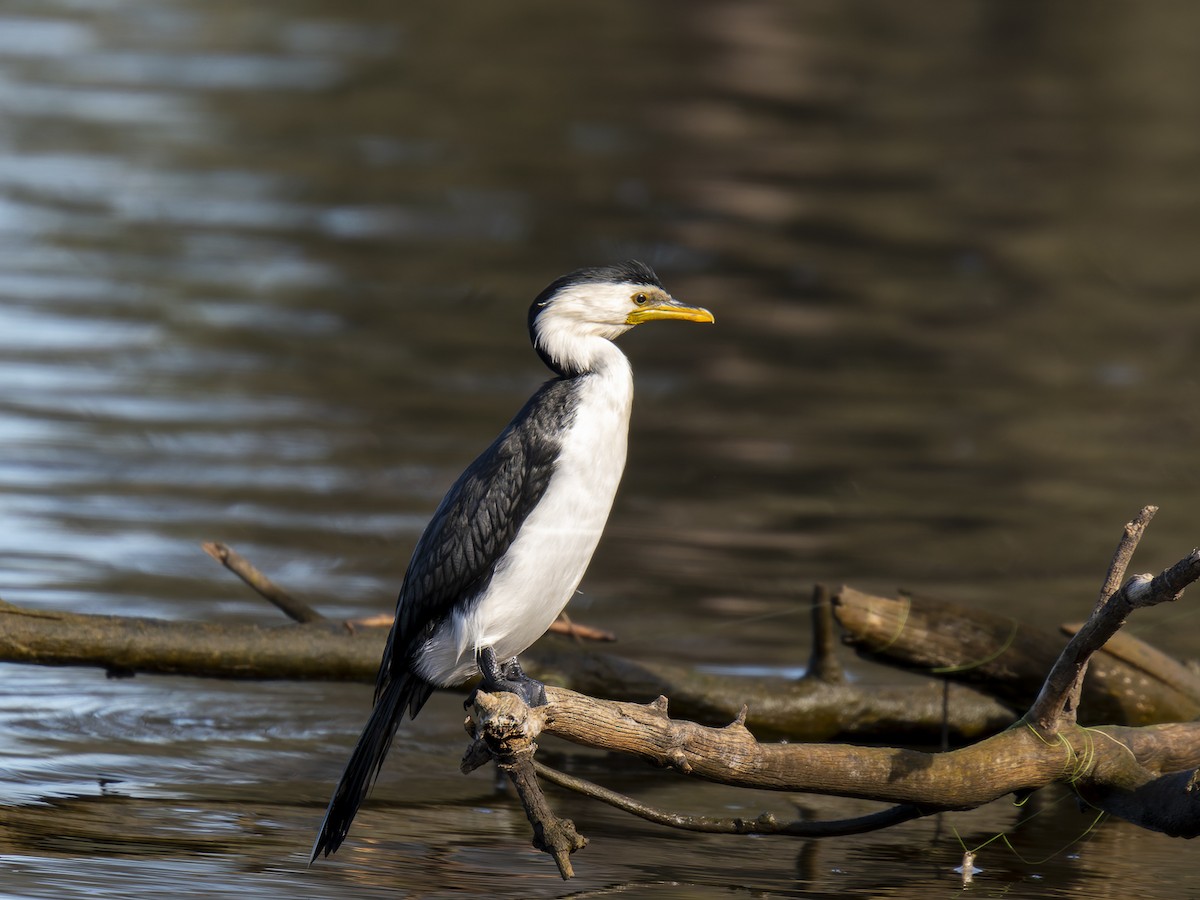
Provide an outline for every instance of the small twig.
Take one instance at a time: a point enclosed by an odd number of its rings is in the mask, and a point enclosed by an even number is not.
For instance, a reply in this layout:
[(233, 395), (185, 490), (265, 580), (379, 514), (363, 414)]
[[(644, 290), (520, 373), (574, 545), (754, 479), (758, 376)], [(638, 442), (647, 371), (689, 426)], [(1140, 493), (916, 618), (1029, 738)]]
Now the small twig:
[(383, 613), (371, 616), (345, 620), (342, 624), (353, 634), (358, 627), (389, 627), (394, 623), (395, 615)]
[[(572, 636), (577, 642), (589, 640), (600, 642), (616, 642), (616, 635), (612, 632), (573, 622), (563, 611), (550, 627), (548, 631)], [(361, 618), (346, 620), (345, 626), (352, 631), (359, 627), (390, 627), (394, 620), (394, 615), (385, 613)]]
[(617, 640), (615, 633), (574, 622), (564, 610), (550, 626), (549, 631), (570, 636), (578, 642), (588, 640), (600, 642), (613, 642)]
[[(1123, 533), (1111, 561), (1092, 614), (1098, 613), (1110, 600), (1119, 589), (1133, 555), (1147, 526), (1158, 510), (1158, 506), (1148, 505), (1140, 510), (1137, 516), (1124, 526)], [(1076, 722), (1078, 708), (1088, 667), (1088, 660), (1084, 659), (1069, 689), (1066, 693), (1059, 715), (1066, 725)]]
[(863, 816), (839, 820), (778, 822), (772, 814), (766, 812), (754, 819), (680, 815), (660, 810), (641, 803), (627, 796), (596, 784), (561, 772), (535, 760), (533, 764), (535, 772), (545, 780), (654, 823), (682, 830), (705, 833), (774, 835), (811, 838), (836, 837), (875, 831), (927, 815), (914, 805), (904, 804)]
[(536, 747), (531, 747), (517, 754), (498, 759), (498, 766), (509, 778), (517, 792), (534, 832), (533, 847), (552, 855), (563, 881), (574, 877), (570, 854), (586, 846), (587, 840), (577, 832), (572, 821), (556, 816), (550, 808), (538, 782), (534, 769), (533, 752)]
[(813, 588), (812, 603), (812, 649), (808, 668), (805, 677), (817, 679), (825, 683), (839, 684), (844, 682), (844, 673), (836, 654), (837, 641), (835, 631), (835, 622), (830, 593), (826, 585), (817, 583)]
[(1136, 517), (1124, 526), (1123, 535), (1116, 549), (1098, 597), (1097, 608), (1108, 602), (1121, 586), (1130, 561), (1146, 528), (1158, 510), (1158, 506), (1148, 505), (1141, 509)]
[(201, 545), (204, 551), (242, 579), (249, 586), (295, 621), (302, 623), (323, 622), (325, 617), (304, 603), (292, 597), (233, 549), (223, 544), (214, 542), (206, 542)]

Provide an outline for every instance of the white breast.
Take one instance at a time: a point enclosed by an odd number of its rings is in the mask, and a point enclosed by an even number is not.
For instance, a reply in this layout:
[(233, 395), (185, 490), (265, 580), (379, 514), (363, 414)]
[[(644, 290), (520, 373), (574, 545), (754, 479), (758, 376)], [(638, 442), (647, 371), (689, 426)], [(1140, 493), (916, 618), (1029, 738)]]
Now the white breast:
[(501, 660), (517, 655), (542, 636), (575, 593), (601, 537), (624, 468), (632, 393), (632, 376), (626, 359), (613, 347), (619, 360), (601, 370), (582, 377), (575, 416), (563, 439), (555, 471), (539, 503), (526, 519), (497, 569), (485, 594), (467, 611), (457, 613), (428, 641), (416, 664), (423, 678), (446, 685), (463, 681), (475, 671), (475, 652), (490, 645)]

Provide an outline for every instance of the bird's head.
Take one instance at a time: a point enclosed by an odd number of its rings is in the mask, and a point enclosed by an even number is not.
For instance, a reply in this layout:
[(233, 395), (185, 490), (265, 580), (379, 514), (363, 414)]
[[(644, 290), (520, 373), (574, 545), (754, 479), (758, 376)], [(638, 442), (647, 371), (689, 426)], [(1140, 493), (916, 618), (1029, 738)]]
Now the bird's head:
[(557, 279), (541, 292), (529, 309), (529, 326), (532, 343), (545, 363), (560, 375), (573, 375), (591, 370), (605, 349), (599, 341), (612, 341), (636, 325), (658, 319), (712, 323), (715, 317), (707, 310), (679, 303), (671, 297), (650, 267), (640, 262), (630, 261), (616, 265), (581, 269)]

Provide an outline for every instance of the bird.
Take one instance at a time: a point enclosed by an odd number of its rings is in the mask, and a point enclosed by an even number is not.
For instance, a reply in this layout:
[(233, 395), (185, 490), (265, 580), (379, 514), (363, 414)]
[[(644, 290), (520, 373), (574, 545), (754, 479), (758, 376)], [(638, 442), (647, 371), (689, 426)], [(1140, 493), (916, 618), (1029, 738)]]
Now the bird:
[(404, 715), (415, 717), (437, 687), (456, 686), (479, 672), (481, 690), (514, 692), (532, 706), (546, 703), (543, 685), (524, 674), (516, 657), (545, 633), (576, 592), (606, 524), (625, 465), (633, 389), (631, 364), (613, 341), (637, 325), (654, 320), (715, 322), (709, 310), (675, 301), (649, 266), (633, 260), (611, 265), (583, 268), (557, 278), (538, 294), (528, 310), (528, 329), (535, 352), (553, 373), (494, 440), (449, 488), (414, 548), (402, 584), (376, 682), (374, 707), (332, 796), (312, 850), (310, 862), (338, 850), (380, 769)]

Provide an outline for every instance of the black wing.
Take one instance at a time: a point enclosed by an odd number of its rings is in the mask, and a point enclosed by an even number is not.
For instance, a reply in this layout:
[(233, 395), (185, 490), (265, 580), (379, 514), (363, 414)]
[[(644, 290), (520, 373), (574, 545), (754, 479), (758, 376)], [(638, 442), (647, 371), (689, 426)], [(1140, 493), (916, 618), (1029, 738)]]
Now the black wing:
[[(464, 472), (446, 494), (416, 546), (398, 598), (396, 619), (388, 639), (377, 681), (376, 694), (382, 693), (391, 680), (410, 672), (411, 657), (460, 602), (479, 598), (490, 582), (496, 565), (513, 541), (520, 526), (544, 494), (561, 447), (561, 435), (573, 416), (580, 379), (555, 379), (543, 385), (492, 444)], [(409, 713), (414, 716), (424, 698)]]

